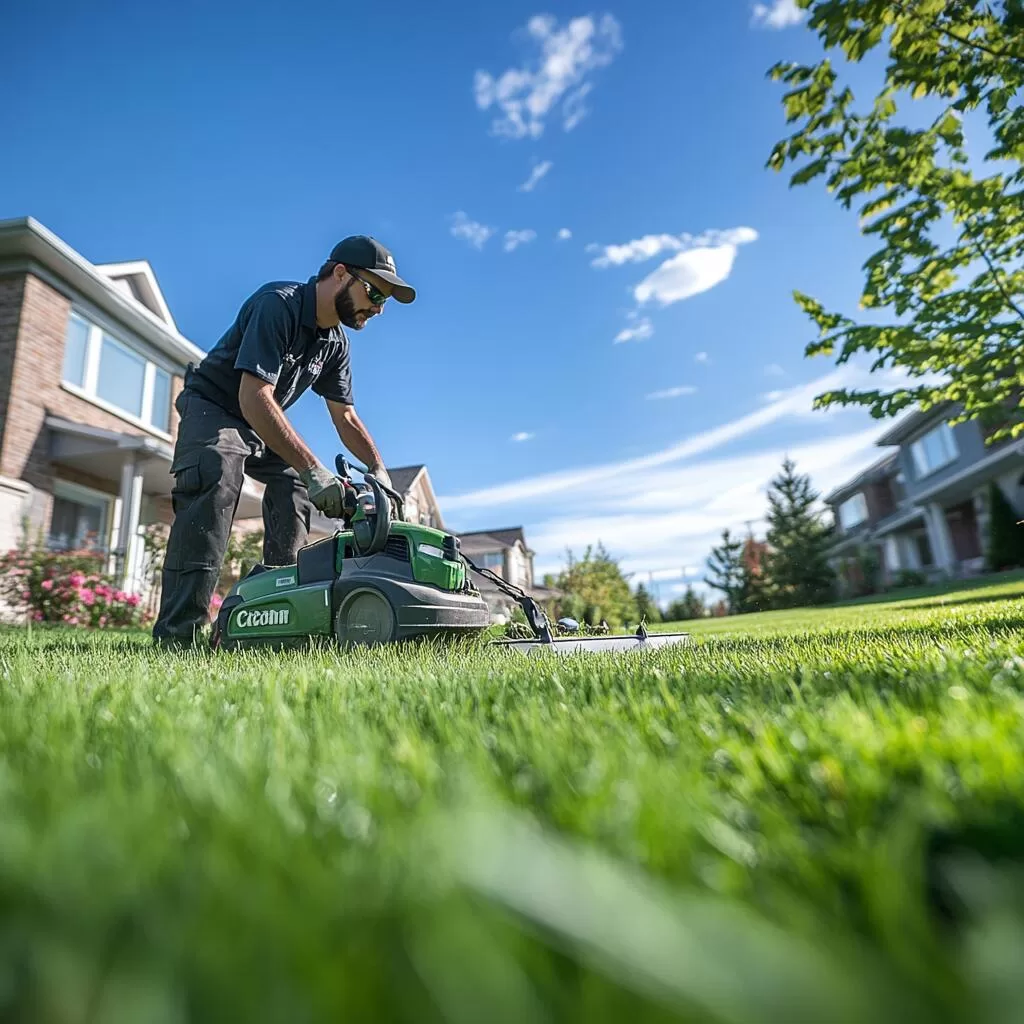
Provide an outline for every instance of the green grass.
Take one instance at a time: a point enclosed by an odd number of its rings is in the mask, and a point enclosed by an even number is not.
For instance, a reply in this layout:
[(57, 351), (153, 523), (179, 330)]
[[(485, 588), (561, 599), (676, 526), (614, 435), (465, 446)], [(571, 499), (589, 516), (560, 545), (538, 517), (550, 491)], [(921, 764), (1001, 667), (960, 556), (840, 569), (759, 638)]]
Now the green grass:
[(1010, 1022), (1024, 1004), (1024, 603), (1022, 582), (1010, 580), (956, 594), (692, 624), (694, 644), (635, 656), (531, 660), (491, 649), (391, 649), (360, 653), (164, 655), (150, 649), (145, 636), (14, 630), (0, 635), (0, 1019), (54, 1022), (316, 1021), (488, 1021)]

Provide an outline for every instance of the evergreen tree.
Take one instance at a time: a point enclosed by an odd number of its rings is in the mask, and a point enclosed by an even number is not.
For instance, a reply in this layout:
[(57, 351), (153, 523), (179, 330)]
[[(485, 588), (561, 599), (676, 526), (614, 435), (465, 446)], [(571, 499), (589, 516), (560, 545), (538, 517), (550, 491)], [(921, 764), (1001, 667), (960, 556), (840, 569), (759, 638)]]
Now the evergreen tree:
[(722, 544), (713, 548), (707, 562), (710, 575), (704, 579), (709, 586), (722, 592), (731, 613), (735, 614), (747, 610), (746, 601), (749, 585), (749, 574), (744, 557), (744, 542), (737, 538), (732, 537), (729, 530), (725, 529), (722, 534)]
[(704, 599), (694, 590), (692, 586), (688, 586), (683, 596), (670, 604), (666, 612), (666, 621), (686, 621), (705, 617), (707, 611)]
[(823, 520), (821, 512), (815, 509), (818, 498), (808, 475), (797, 474), (794, 462), (788, 457), (784, 460), (781, 473), (772, 480), (768, 494), (769, 503), (767, 540), (768, 546), (766, 573), (771, 606), (785, 608), (822, 604), (834, 598), (835, 574), (827, 559), (827, 551), (831, 538), (831, 529)]
[(987, 568), (991, 571), (1000, 571), (1007, 568), (1024, 566), (1024, 526), (1018, 525), (1018, 519), (998, 483), (992, 481), (989, 490), (989, 509), (990, 513), (986, 559)]
[(662, 618), (660, 610), (651, 595), (642, 582), (638, 586), (635, 595), (635, 601), (638, 615), (641, 621), (645, 621), (649, 623), (660, 622)]

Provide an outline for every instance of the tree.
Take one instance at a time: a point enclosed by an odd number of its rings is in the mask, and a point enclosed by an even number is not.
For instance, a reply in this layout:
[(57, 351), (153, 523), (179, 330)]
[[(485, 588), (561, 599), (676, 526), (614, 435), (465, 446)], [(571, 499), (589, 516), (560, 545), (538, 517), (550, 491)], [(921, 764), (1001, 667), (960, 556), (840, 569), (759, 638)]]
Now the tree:
[[(876, 417), (891, 415), (918, 403), (923, 409), (947, 400), (960, 405), (953, 423), (976, 417), (993, 430), (990, 441), (1021, 434), (1024, 416), (1020, 401), (1024, 379), (1019, 353), (1024, 334), (1024, 111), (1024, 2), (1017, 0), (797, 0), (826, 49), (839, 48), (848, 62), (857, 63), (879, 47), (888, 56), (882, 83), (872, 106), (859, 109), (828, 58), (813, 66), (780, 62), (768, 74), (791, 87), (783, 99), (787, 122), (800, 122), (797, 132), (776, 145), (767, 164), (776, 171), (802, 160), (791, 179), (791, 187), (822, 177), (845, 209), (858, 202), (863, 234), (879, 239), (880, 247), (866, 262), (861, 307), (892, 312), (888, 322), (861, 322), (827, 310), (816, 300), (797, 291), (794, 298), (819, 328), (820, 338), (806, 347), (806, 355), (830, 355), (841, 365), (860, 351), (873, 357), (872, 369), (897, 368), (907, 379), (888, 388), (831, 390), (816, 397), (815, 407), (851, 404), (867, 406)], [(967, 151), (962, 119), (974, 112), (987, 123), (988, 152)]]
[(581, 561), (574, 560), (571, 550), (567, 554), (567, 566), (556, 576), (546, 578), (545, 583), (561, 593), (553, 602), (555, 617), (569, 616), (590, 625), (597, 625), (604, 619), (613, 629), (637, 620), (637, 606), (627, 578), (599, 542), (595, 550), (588, 546)]
[(683, 621), (702, 618), (708, 614), (704, 599), (691, 586), (687, 587), (682, 597), (670, 603), (666, 611), (665, 621)]
[(640, 620), (653, 623), (661, 621), (662, 616), (659, 608), (642, 582), (638, 584), (635, 596), (636, 611)]
[(772, 607), (791, 608), (825, 603), (834, 596), (835, 574), (828, 562), (827, 552), (831, 537), (831, 530), (816, 507), (819, 495), (814, 491), (809, 475), (797, 474), (795, 462), (787, 457), (783, 463), (781, 472), (771, 481), (768, 492), (767, 568), (769, 601)]
[(986, 554), (986, 565), (992, 571), (1000, 571), (1008, 568), (1024, 566), (1024, 527), (1018, 524), (1018, 519), (1001, 488), (994, 480), (989, 487), (989, 516), (988, 539)]
[(730, 530), (724, 529), (722, 535), (722, 544), (713, 548), (707, 562), (710, 575), (705, 578), (705, 583), (715, 589), (723, 591), (730, 613), (735, 614), (752, 610), (752, 574), (749, 561), (745, 556), (746, 542), (732, 538)]

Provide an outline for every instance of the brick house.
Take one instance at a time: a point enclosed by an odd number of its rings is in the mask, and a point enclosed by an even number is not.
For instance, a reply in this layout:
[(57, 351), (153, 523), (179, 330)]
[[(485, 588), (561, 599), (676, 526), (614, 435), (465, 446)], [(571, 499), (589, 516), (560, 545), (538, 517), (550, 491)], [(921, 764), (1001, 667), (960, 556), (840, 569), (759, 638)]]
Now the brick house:
[[(179, 333), (148, 262), (93, 265), (33, 218), (0, 221), (0, 551), (17, 545), (26, 519), (33, 537), (40, 534), (52, 548), (92, 547), (110, 554), (109, 567), (132, 593), (144, 589), (142, 529), (149, 523), (170, 523), (171, 460), (178, 419), (174, 405), (187, 365), (205, 354)], [(238, 509), (241, 516), (260, 514), (261, 487), (248, 479)]]
[[(460, 549), (478, 566), (489, 569), (503, 579), (524, 590), (539, 602), (553, 596), (553, 590), (535, 585), (534, 570), (534, 553), (527, 544), (522, 526), (510, 528), (459, 533)], [(516, 602), (483, 578), (477, 577), (473, 580), (488, 605), (495, 621), (503, 621), (508, 618)]]
[(903, 571), (914, 571), (930, 579), (971, 576), (983, 572), (988, 528), (988, 488), (996, 482), (1015, 511), (1024, 515), (1024, 440), (987, 443), (985, 429), (976, 421), (950, 425), (959, 408), (949, 402), (926, 411), (917, 410), (900, 419), (875, 442), (890, 451), (854, 478), (831, 491), (824, 499), (835, 517), (836, 539), (830, 550), (830, 559), (851, 591), (864, 586), (865, 558), (877, 567), (876, 585), (891, 585)]

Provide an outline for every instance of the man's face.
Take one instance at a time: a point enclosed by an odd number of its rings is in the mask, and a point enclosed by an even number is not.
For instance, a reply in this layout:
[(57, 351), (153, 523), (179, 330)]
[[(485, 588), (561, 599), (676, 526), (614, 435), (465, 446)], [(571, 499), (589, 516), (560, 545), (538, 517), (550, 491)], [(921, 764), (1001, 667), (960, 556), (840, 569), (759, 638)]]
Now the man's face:
[(343, 278), (340, 282), (334, 298), (334, 306), (340, 321), (344, 326), (356, 330), (361, 330), (370, 318), (381, 313), (383, 302), (375, 302), (371, 299), (367, 285), (379, 297), (378, 293), (386, 296), (390, 294), (390, 287), (370, 271), (357, 268), (347, 272), (342, 268), (337, 268), (342, 270)]

